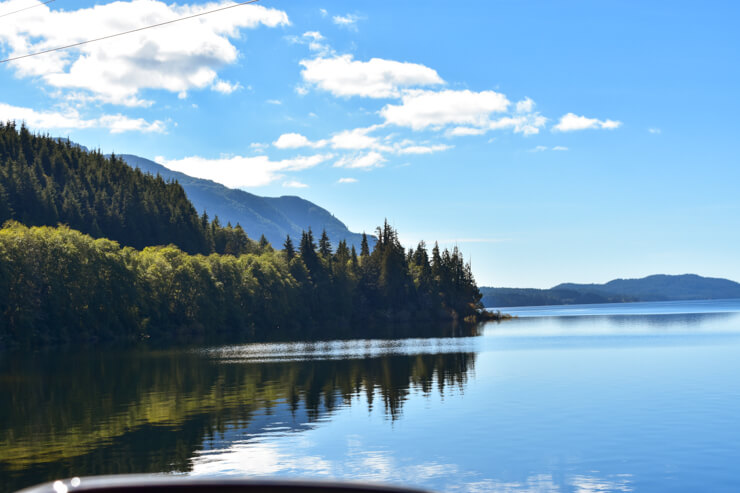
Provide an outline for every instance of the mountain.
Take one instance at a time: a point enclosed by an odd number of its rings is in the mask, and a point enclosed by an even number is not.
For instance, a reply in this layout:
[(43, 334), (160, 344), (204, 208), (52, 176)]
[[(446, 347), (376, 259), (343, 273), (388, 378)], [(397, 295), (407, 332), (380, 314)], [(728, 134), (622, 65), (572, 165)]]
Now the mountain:
[(717, 278), (708, 278), (692, 274), (682, 275), (654, 275), (639, 279), (616, 279), (602, 285), (594, 284), (581, 284), (567, 283), (556, 286), (552, 289), (567, 289), (609, 295), (628, 295), (646, 301), (686, 300), (709, 299), (740, 298), (740, 284), (730, 280)]
[(485, 307), (500, 307), (557, 305), (651, 301), (718, 299), (740, 298), (740, 284), (731, 280), (705, 277), (692, 274), (682, 275), (654, 275), (639, 279), (616, 279), (604, 284), (587, 284), (563, 283), (549, 289), (532, 289), (480, 287), (483, 296), (482, 301)]
[(204, 223), (180, 186), (133, 169), (118, 159), (107, 158), (99, 152), (90, 152), (84, 147), (64, 140), (33, 134), (23, 125), (19, 127), (12, 123), (0, 123), (0, 225), (9, 219), (31, 226), (66, 224), (72, 228), (96, 238), (104, 237), (138, 249), (154, 245), (173, 244), (190, 253), (211, 253), (212, 232), (221, 233), (223, 228), (210, 228)]
[(186, 192), (187, 196), (200, 213), (206, 211), (212, 220), (217, 215), (222, 225), (230, 221), (235, 226), (238, 222), (251, 238), (257, 239), (263, 234), (275, 248), (281, 248), (288, 234), (296, 241), (300, 239), (302, 231), (312, 229), (317, 236), (325, 229), (334, 247), (344, 238), (350, 246), (354, 246), (359, 250), (362, 235), (351, 232), (341, 221), (328, 211), (309, 201), (296, 196), (263, 197), (241, 190), (233, 189), (209, 180), (195, 178), (180, 172), (173, 171), (153, 161), (135, 155), (123, 154), (118, 156), (132, 167), (154, 176), (159, 175), (166, 180), (177, 180)]

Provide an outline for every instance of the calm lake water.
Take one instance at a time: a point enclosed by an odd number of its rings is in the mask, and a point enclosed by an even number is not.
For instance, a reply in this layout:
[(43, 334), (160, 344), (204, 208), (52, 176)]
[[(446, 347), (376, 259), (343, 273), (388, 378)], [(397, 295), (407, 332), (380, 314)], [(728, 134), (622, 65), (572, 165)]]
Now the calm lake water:
[(477, 336), (204, 347), (183, 349), (73, 350), (0, 354), (0, 492), (60, 477), (114, 473), (159, 472), (200, 476), (290, 476), (351, 479), (411, 485), (439, 491), (740, 491), (740, 300), (708, 302), (650, 303), (509, 309), (521, 318), (482, 326)]

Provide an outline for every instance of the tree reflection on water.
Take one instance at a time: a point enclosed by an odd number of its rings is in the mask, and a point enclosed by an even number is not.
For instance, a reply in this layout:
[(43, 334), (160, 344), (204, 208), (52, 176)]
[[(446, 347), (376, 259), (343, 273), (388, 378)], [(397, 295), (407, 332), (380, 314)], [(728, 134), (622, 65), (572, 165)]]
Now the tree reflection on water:
[(275, 422), (295, 433), (315, 422), (330, 417), (337, 409), (362, 400), (371, 408), (383, 405), (387, 419), (394, 420), (401, 415), (405, 399), (414, 391), (427, 396), (451, 386), (462, 391), (475, 361), (474, 352), (453, 352), (434, 354), (387, 354), (369, 358), (288, 360), (267, 362), (228, 362), (200, 350), (131, 350), (123, 351), (9, 354), (0, 359), (0, 390), (6, 398), (0, 400), (0, 477), (4, 478), (0, 491), (10, 491), (59, 476), (190, 471), (192, 455), (214, 436), (228, 436), (228, 430), (238, 429), (240, 434), (258, 434)]

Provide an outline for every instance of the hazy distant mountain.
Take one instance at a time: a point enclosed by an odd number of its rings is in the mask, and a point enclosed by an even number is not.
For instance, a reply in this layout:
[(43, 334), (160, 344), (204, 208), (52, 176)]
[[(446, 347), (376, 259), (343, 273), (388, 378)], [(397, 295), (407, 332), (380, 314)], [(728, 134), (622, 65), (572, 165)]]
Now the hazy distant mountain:
[(487, 307), (531, 306), (573, 304), (608, 303), (638, 301), (660, 301), (740, 298), (740, 284), (731, 280), (703, 277), (693, 274), (683, 275), (654, 275), (639, 279), (617, 279), (604, 284), (586, 284), (564, 283), (549, 289), (498, 288), (484, 287), (480, 288), (483, 297), (482, 302)]
[(212, 181), (192, 177), (183, 173), (173, 171), (153, 161), (134, 155), (123, 154), (118, 156), (131, 166), (154, 175), (158, 174), (167, 179), (176, 179), (184, 189), (189, 199), (200, 213), (206, 211), (211, 219), (217, 215), (222, 224), (230, 222), (234, 225), (238, 222), (252, 239), (259, 239), (263, 233), (274, 247), (281, 248), (288, 233), (294, 239), (296, 246), (302, 231), (311, 227), (317, 240), (324, 228), (334, 245), (344, 239), (359, 250), (361, 234), (352, 232), (338, 219), (328, 211), (309, 201), (296, 196), (268, 197), (261, 197), (242, 190), (232, 189)]
[(639, 279), (616, 279), (602, 285), (594, 284), (581, 284), (567, 283), (556, 286), (552, 289), (570, 289), (585, 292), (592, 292), (607, 295), (629, 295), (645, 301), (686, 300), (709, 299), (740, 298), (740, 284), (726, 279), (704, 277), (693, 274), (685, 274), (683, 275), (654, 275)]

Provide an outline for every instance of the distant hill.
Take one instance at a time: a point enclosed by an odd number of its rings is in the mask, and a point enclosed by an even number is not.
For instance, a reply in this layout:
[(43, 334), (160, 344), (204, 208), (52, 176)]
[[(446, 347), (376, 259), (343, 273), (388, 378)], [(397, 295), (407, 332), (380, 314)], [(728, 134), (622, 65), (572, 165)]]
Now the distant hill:
[(123, 154), (118, 156), (131, 166), (154, 176), (159, 175), (165, 179), (173, 179), (178, 181), (197, 210), (201, 213), (205, 210), (212, 220), (217, 215), (222, 224), (230, 222), (235, 226), (238, 222), (251, 238), (258, 239), (263, 234), (275, 248), (281, 248), (288, 233), (295, 241), (299, 240), (302, 232), (310, 227), (317, 236), (325, 229), (333, 245), (344, 239), (359, 250), (362, 234), (350, 232), (346, 225), (325, 209), (309, 201), (296, 196), (262, 197), (242, 190), (232, 189), (212, 181), (192, 177), (180, 172), (173, 171), (155, 162), (135, 155)]
[(692, 274), (682, 275), (654, 275), (639, 279), (617, 279), (604, 284), (587, 284), (563, 283), (549, 289), (531, 289), (480, 287), (483, 296), (482, 301), (485, 307), (501, 307), (609, 303), (643, 301), (660, 301), (740, 298), (740, 284), (731, 280), (705, 277)]

